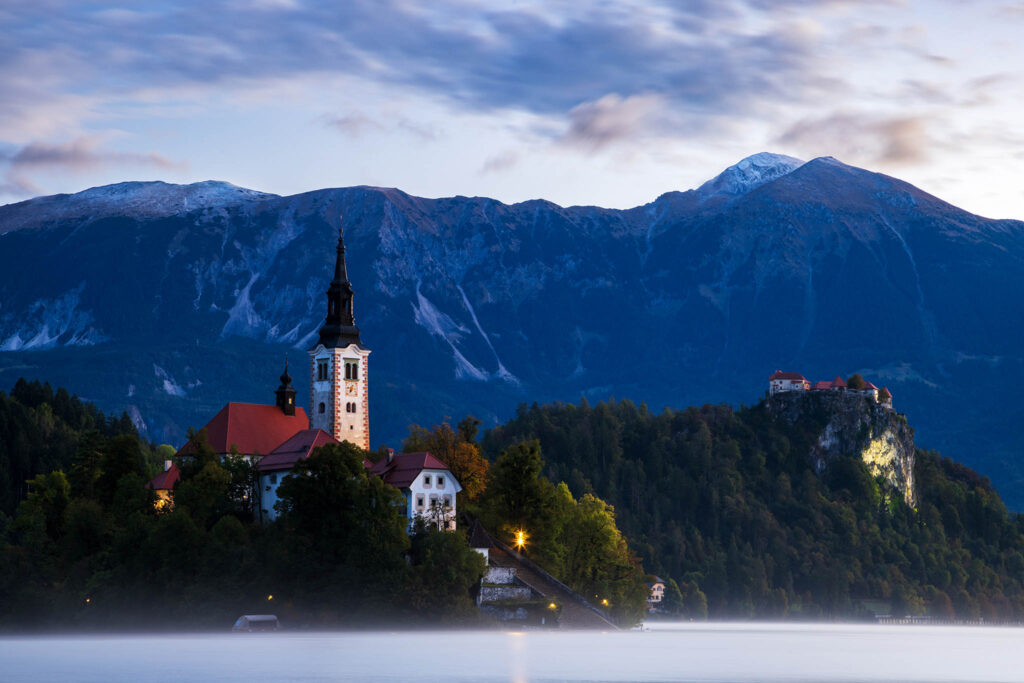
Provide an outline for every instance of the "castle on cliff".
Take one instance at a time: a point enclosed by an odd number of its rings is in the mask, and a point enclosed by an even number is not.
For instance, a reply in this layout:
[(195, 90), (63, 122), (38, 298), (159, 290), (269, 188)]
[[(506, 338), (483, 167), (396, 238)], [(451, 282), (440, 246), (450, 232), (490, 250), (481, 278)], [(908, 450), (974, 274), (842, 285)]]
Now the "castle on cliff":
[(857, 375), (854, 376), (861, 380), (856, 386), (852, 387), (838, 375), (832, 380), (817, 381), (813, 384), (799, 373), (777, 370), (769, 377), (769, 397), (785, 392), (818, 391), (854, 392), (868, 397), (889, 409), (893, 409), (893, 396), (886, 386), (880, 389), (870, 382), (864, 380)]

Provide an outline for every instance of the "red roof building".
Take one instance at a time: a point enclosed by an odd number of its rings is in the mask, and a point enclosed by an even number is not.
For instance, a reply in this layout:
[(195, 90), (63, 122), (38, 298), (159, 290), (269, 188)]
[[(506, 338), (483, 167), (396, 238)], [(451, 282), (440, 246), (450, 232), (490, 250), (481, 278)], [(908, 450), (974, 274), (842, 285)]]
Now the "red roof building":
[[(279, 406), (232, 402), (224, 406), (205, 426), (208, 442), (216, 454), (225, 455), (231, 452), (233, 446), (243, 455), (267, 455), (299, 432), (309, 429), (309, 421), (303, 408), (296, 406), (294, 415), (287, 415)], [(191, 441), (179, 450), (179, 455), (189, 455), (195, 447)]]
[(315, 448), (332, 443), (336, 444), (341, 443), (322, 429), (306, 429), (295, 434), (260, 460), (257, 467), (261, 473), (274, 471), (289, 470), (293, 468), (298, 461), (309, 457)]
[(169, 508), (173, 506), (173, 490), (175, 486), (180, 479), (181, 473), (177, 465), (168, 460), (165, 463), (165, 470), (145, 484), (146, 489), (154, 491), (157, 499), (155, 503), (156, 509), (161, 510), (165, 508)]
[(806, 378), (802, 374), (791, 372), (784, 372), (780, 370), (776, 370), (769, 379), (771, 380), (793, 380), (806, 381)]
[(406, 500), (406, 516), (410, 521), (410, 528), (415, 517), (421, 517), (443, 529), (454, 530), (456, 526), (456, 495), (462, 487), (445, 464), (428, 452), (390, 454), (387, 458), (372, 465), (370, 472), (382, 478), (384, 482), (401, 491)]
[(788, 372), (784, 372), (780, 370), (776, 370), (769, 379), (769, 395), (773, 396), (777, 394), (787, 392), (808, 390), (811, 387), (809, 381), (802, 375), (798, 373)]

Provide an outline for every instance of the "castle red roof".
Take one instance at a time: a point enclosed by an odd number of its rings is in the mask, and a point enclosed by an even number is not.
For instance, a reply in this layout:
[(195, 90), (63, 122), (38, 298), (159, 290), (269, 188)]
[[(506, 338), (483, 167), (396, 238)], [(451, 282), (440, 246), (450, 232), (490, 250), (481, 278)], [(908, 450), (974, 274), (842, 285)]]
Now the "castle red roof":
[(875, 390), (877, 391), (878, 389), (873, 383), (869, 382), (865, 382), (864, 389), (867, 390)]
[[(233, 444), (241, 454), (248, 455), (260, 454), (267, 455), (295, 434), (309, 428), (309, 421), (304, 409), (297, 407), (294, 416), (288, 416), (279, 407), (272, 405), (241, 403), (229, 403), (205, 425), (208, 442), (216, 454), (228, 454)], [(194, 445), (190, 441), (178, 452), (186, 455), (192, 452)]]
[(840, 377), (842, 376), (837, 376), (831, 383), (832, 388), (843, 388), (843, 389), (847, 388), (847, 383)]
[(172, 490), (180, 478), (180, 471), (176, 464), (172, 464), (170, 468), (162, 472), (145, 484), (145, 488), (152, 490)]
[(826, 380), (822, 380), (815, 383), (813, 387), (814, 390), (828, 390), (832, 388), (832, 383)]
[(370, 472), (381, 477), (388, 485), (399, 489), (408, 488), (416, 478), (420, 472), (426, 469), (439, 470), (450, 470), (445, 464), (428, 452), (416, 452), (412, 453), (396, 453), (390, 463), (386, 459), (379, 461), (371, 467)]
[(788, 372), (784, 372), (780, 370), (777, 370), (771, 375), (770, 380), (791, 380), (806, 381), (806, 378), (802, 375), (798, 373)]
[(340, 443), (336, 439), (326, 432), (320, 429), (307, 429), (297, 433), (280, 445), (259, 461), (258, 469), (262, 472), (289, 470), (300, 460), (309, 457), (315, 448), (331, 443)]

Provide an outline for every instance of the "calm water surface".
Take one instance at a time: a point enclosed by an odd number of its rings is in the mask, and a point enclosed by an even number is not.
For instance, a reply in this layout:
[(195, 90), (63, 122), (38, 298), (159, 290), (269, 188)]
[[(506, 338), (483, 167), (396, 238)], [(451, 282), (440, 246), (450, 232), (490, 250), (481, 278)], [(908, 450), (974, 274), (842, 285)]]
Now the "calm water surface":
[(3, 683), (93, 681), (109, 682), (160, 681), (268, 682), (273, 681), (399, 681), (415, 683), (478, 681), (687, 681), (715, 682), (766, 681), (808, 682), (859, 681), (1024, 682), (1024, 629), (979, 627), (690, 624), (656, 624), (641, 632), (421, 632), (217, 634), (21, 637), (0, 637), (0, 679)]

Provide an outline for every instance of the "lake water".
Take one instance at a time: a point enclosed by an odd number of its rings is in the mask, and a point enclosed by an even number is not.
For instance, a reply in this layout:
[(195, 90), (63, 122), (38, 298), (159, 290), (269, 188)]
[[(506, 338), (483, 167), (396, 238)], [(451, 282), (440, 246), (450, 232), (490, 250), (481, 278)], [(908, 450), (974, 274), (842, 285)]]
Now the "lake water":
[(712, 682), (781, 681), (790, 682), (887, 681), (969, 682), (1024, 681), (1024, 632), (1023, 628), (855, 625), (657, 624), (642, 632), (504, 632), (500, 631), (230, 634), (18, 637), (0, 637), (0, 679), (3, 683), (93, 681), (211, 681), (216, 682), (351, 681), (428, 683), (462, 681), (688, 681)]

